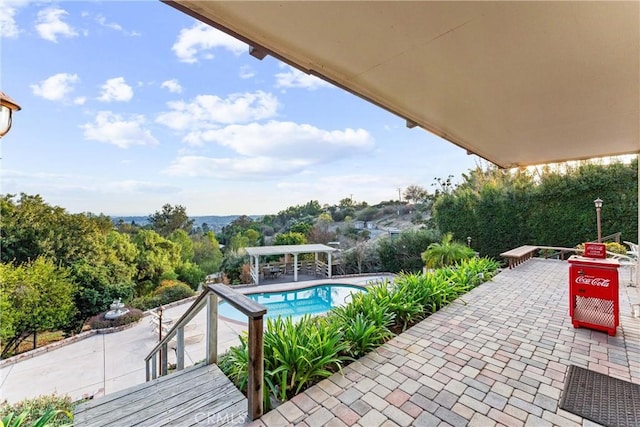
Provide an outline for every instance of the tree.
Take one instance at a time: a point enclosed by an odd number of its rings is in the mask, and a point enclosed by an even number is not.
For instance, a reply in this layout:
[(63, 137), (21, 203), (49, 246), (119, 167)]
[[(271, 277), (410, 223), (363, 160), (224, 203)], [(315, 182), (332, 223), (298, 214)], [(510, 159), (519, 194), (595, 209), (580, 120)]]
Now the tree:
[(148, 219), (152, 227), (152, 229), (162, 236), (167, 237), (176, 230), (183, 230), (188, 233), (191, 233), (193, 229), (194, 220), (189, 218), (186, 212), (186, 207), (179, 205), (173, 206), (170, 204), (164, 204), (161, 211), (157, 211), (152, 215), (150, 215)]
[(340, 200), (338, 206), (341, 208), (354, 207), (354, 203), (352, 198), (344, 198)]
[(23, 340), (33, 333), (62, 328), (70, 322), (75, 312), (73, 295), (75, 287), (66, 268), (57, 267), (54, 262), (43, 257), (39, 257), (34, 261), (21, 264), (11, 263), (0, 263), (0, 307), (2, 311), (2, 322), (0, 322), (0, 337), (3, 341), (2, 358), (12, 354)]
[(231, 222), (227, 225), (223, 227), (218, 237), (220, 242), (225, 245), (229, 246), (231, 243), (232, 238), (233, 238), (239, 234), (248, 237), (244, 233), (248, 230), (253, 230), (259, 232), (260, 228), (260, 224), (255, 221), (250, 217), (245, 215), (242, 215)]
[(306, 238), (303, 234), (294, 232), (288, 232), (286, 233), (280, 233), (275, 236), (273, 241), (273, 245), (299, 245), (306, 244), (307, 242)]
[(409, 185), (405, 190), (404, 194), (405, 200), (409, 201), (413, 201), (415, 203), (419, 203), (425, 201), (429, 196), (427, 190), (420, 186), (416, 185)]
[(180, 229), (172, 232), (169, 236), (169, 240), (177, 244), (180, 248), (180, 254), (182, 261), (189, 261), (193, 260), (194, 252), (193, 241), (186, 231)]
[[(138, 296), (142, 295), (158, 286), (162, 278), (170, 278), (171, 274), (175, 275), (175, 268), (180, 265), (181, 261), (180, 254), (180, 247), (169, 240), (164, 238), (154, 231), (150, 230), (140, 230), (134, 237), (134, 242), (138, 248), (139, 252), (136, 260), (138, 285), (137, 290)], [(147, 286), (153, 288), (148, 290)], [(144, 282), (150, 282), (149, 285)]]
[(453, 241), (453, 237), (451, 233), (448, 233), (443, 236), (441, 243), (432, 243), (425, 252), (422, 253), (422, 259), (425, 263), (427, 268), (435, 269), (450, 265), (456, 264), (463, 260), (472, 258), (475, 254), (473, 250), (467, 246), (461, 243)]
[(223, 256), (218, 242), (213, 232), (209, 232), (195, 239), (193, 243), (194, 255), (193, 260), (202, 270), (206, 274), (218, 272), (222, 263)]

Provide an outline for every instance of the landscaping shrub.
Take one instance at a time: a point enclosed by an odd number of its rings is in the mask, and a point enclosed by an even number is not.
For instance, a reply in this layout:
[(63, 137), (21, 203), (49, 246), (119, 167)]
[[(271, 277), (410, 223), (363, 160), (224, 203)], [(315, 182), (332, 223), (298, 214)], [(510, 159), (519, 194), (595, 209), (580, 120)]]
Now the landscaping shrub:
[(275, 319), (267, 318), (267, 326), (264, 335), (265, 382), (272, 394), (281, 401), (285, 401), (319, 381), (330, 376), (341, 368), (344, 362), (351, 359), (346, 356), (342, 355), (348, 347), (330, 325), (325, 318), (306, 315), (294, 322), (291, 317), (279, 317)]
[(159, 299), (161, 304), (168, 304), (172, 302), (181, 300), (195, 295), (195, 292), (186, 283), (171, 280), (161, 281), (161, 285), (154, 291), (153, 296)]
[(430, 244), (427, 249), (421, 255), (422, 260), (424, 261), (427, 268), (439, 268), (458, 263), (463, 260), (472, 258), (475, 254), (471, 248), (461, 243), (453, 241), (453, 236), (451, 233), (447, 233), (442, 237), (442, 241)]
[(12, 427), (37, 425), (44, 426), (70, 426), (71, 424), (74, 405), (68, 395), (63, 396), (55, 394), (51, 394), (23, 400), (14, 404), (10, 404), (6, 401), (0, 403), (0, 412), (3, 426), (12, 426)]
[(343, 340), (347, 346), (344, 353), (351, 358), (356, 359), (368, 353), (384, 343), (394, 335), (387, 327), (382, 327), (374, 320), (362, 313), (358, 313), (352, 318), (346, 317), (339, 315), (334, 315), (334, 323), (332, 324), (335, 328), (336, 332), (341, 334)]
[[(608, 252), (625, 255), (627, 254), (627, 248), (623, 245), (619, 243), (615, 242), (606, 242), (605, 245)], [(584, 251), (584, 244), (582, 243), (577, 245), (576, 244), (576, 248), (579, 252), (581, 255)]]
[(133, 307), (145, 311), (149, 310), (162, 305), (160, 298), (152, 295), (149, 295), (140, 297), (133, 299), (130, 304)]
[(121, 326), (133, 323), (139, 321), (142, 317), (142, 311), (138, 309), (134, 308), (129, 308), (129, 312), (121, 316), (114, 319), (105, 319), (105, 313), (101, 313), (97, 315), (90, 318), (88, 323), (91, 329), (104, 329), (108, 328)]
[(625, 255), (627, 254), (627, 248), (623, 245), (616, 242), (607, 242), (606, 244), (605, 242), (606, 248), (606, 250), (613, 253)]

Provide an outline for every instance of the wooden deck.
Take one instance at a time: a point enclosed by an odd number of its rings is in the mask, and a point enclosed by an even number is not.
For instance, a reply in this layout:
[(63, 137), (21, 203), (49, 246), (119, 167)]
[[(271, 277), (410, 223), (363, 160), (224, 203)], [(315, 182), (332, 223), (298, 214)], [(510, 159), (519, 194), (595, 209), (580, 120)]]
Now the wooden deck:
[(243, 425), (247, 419), (247, 399), (220, 370), (216, 364), (192, 367), (97, 399), (86, 402), (76, 407), (74, 414), (74, 426), (103, 426), (107, 425), (128, 426), (181, 426), (204, 425), (210, 426)]

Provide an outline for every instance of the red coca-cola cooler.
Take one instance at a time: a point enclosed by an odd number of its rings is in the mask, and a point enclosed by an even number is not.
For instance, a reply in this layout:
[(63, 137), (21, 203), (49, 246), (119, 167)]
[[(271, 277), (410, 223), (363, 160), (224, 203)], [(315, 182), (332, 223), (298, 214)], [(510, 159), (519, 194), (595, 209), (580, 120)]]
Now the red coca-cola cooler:
[(615, 336), (619, 320), (618, 272), (619, 262), (613, 259), (600, 258), (601, 254), (606, 257), (604, 250), (585, 250), (585, 256), (574, 255), (569, 258), (570, 268), (569, 278), (570, 282), (569, 308), (574, 328), (584, 327), (608, 332), (610, 336)]

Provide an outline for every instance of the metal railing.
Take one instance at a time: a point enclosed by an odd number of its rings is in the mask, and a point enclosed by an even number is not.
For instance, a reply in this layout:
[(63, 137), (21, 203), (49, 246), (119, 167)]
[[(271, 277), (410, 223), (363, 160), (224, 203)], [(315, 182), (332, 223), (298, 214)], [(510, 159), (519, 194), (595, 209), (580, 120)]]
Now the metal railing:
[(161, 377), (168, 374), (168, 342), (176, 337), (176, 371), (184, 370), (184, 328), (203, 308), (207, 306), (206, 337), (206, 353), (205, 364), (212, 364), (217, 363), (218, 296), (248, 317), (248, 382), (247, 386), (248, 414), (250, 420), (255, 420), (263, 414), (263, 385), (264, 363), (263, 334), (263, 318), (267, 311), (266, 307), (254, 301), (222, 284), (206, 285), (204, 290), (175, 324), (145, 358), (146, 368), (146, 381), (158, 378), (158, 370)]

